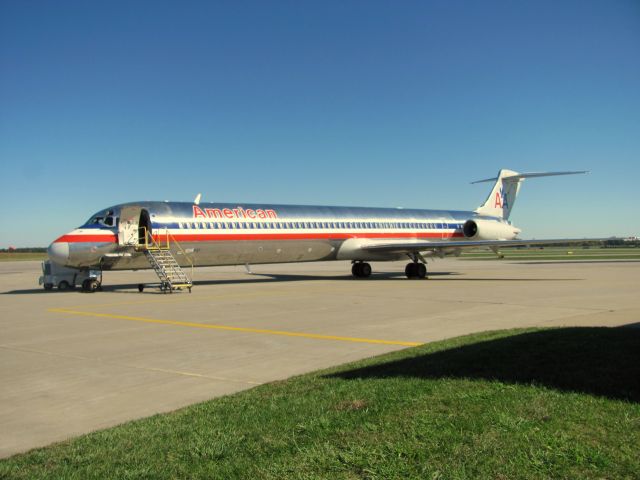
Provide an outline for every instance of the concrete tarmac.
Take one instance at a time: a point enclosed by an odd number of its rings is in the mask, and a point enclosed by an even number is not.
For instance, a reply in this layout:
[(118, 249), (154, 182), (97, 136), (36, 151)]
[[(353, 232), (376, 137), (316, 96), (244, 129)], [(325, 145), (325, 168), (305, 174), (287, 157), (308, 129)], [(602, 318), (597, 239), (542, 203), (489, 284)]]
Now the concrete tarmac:
[(640, 322), (640, 263), (617, 261), (555, 262), (480, 261), (448, 259), (430, 263), (430, 280), (407, 280), (403, 275), (405, 263), (373, 263), (374, 275), (368, 279), (352, 279), (347, 262), (253, 266), (254, 275), (248, 275), (242, 267), (196, 268), (193, 293), (162, 294), (154, 288), (138, 293), (136, 283), (156, 281), (152, 271), (104, 273), (105, 291), (87, 295), (78, 291), (47, 292), (37, 285), (40, 262), (0, 262), (0, 458), (98, 429), (177, 408), (265, 383), (430, 341), (486, 330), (536, 326), (618, 326)]

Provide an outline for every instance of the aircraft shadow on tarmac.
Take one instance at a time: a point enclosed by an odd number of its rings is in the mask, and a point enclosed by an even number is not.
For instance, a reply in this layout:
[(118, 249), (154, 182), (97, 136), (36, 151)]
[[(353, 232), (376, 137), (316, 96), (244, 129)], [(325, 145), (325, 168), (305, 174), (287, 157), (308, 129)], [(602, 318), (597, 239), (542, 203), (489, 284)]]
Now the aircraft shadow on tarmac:
[[(408, 280), (403, 274), (396, 272), (382, 272), (374, 273), (371, 277), (364, 279), (357, 279), (349, 275), (318, 275), (308, 274), (304, 275), (288, 274), (269, 274), (255, 273), (238, 278), (228, 279), (194, 280), (194, 288), (198, 286), (217, 285), (252, 284), (279, 282), (316, 281), (339, 281), (360, 282), (383, 281), (394, 281), (415, 282), (419, 280)], [(540, 282), (563, 281), (578, 281), (583, 279), (575, 278), (505, 278), (501, 277), (491, 278), (482, 278), (470, 276), (456, 272), (429, 272), (427, 280), (434, 281), (444, 280), (449, 281), (480, 281), (503, 282)], [(102, 287), (102, 292), (134, 293), (139, 295), (138, 288), (139, 283), (131, 284), (107, 284)], [(47, 291), (41, 288), (13, 290), (1, 294), (56, 294), (57, 290)], [(158, 281), (146, 283), (145, 293), (154, 292), (163, 293), (154, 288)], [(81, 292), (79, 287), (69, 292)]]
[(629, 328), (625, 326), (616, 328), (598, 327), (561, 328), (521, 334), (472, 344), (372, 366), (340, 372), (327, 376), (333, 378), (352, 379), (406, 377), (426, 379), (455, 378), (492, 380), (508, 383), (540, 385), (562, 391), (584, 393), (640, 403), (640, 328)]
[(577, 259), (575, 260), (551, 260), (543, 261), (545, 260), (519, 261), (510, 261), (509, 263), (513, 264), (522, 265), (533, 265), (566, 264), (609, 264), (632, 263), (639, 263), (640, 260), (636, 259), (628, 259), (606, 260), (581, 260)]

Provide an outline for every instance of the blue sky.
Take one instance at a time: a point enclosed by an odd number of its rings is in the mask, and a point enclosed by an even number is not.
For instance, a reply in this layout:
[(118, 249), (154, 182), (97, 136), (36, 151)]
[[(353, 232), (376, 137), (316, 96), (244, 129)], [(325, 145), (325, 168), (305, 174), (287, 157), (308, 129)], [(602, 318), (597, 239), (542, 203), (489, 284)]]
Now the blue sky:
[(527, 238), (640, 234), (637, 188), (640, 170), (640, 3), (636, 1), (415, 1), (132, 2), (4, 1), (0, 3), (0, 149), (1, 181), (0, 246), (42, 246), (75, 227), (100, 208), (132, 200), (191, 200), (201, 191), (204, 201), (252, 202), (474, 209), (487, 197), (489, 184), (469, 185), (470, 181), (494, 175), (501, 167), (525, 171), (588, 169), (591, 175), (526, 181), (511, 218)]

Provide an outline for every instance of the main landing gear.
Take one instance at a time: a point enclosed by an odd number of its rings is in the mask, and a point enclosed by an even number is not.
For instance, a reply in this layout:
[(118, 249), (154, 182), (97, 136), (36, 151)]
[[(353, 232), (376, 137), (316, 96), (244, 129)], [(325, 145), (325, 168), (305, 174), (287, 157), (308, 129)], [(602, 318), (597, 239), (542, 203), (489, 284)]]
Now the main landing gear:
[(424, 258), (418, 253), (414, 253), (407, 255), (411, 258), (412, 262), (407, 264), (405, 268), (405, 275), (410, 279), (422, 279), (426, 278), (427, 270)]
[(405, 275), (410, 279), (422, 279), (426, 278), (427, 270), (426, 265), (422, 263), (416, 262), (411, 262), (406, 265), (405, 270)]
[[(405, 275), (410, 279), (425, 279), (427, 276), (427, 268), (425, 263), (420, 262), (421, 257), (415, 256), (411, 256), (413, 261), (407, 264), (405, 270)], [(370, 264), (362, 261), (355, 261), (352, 265), (352, 275), (357, 278), (366, 278), (370, 277), (372, 270)]]
[(359, 278), (366, 278), (371, 275), (372, 271), (370, 264), (363, 262), (355, 262), (352, 266), (352, 273), (354, 277)]

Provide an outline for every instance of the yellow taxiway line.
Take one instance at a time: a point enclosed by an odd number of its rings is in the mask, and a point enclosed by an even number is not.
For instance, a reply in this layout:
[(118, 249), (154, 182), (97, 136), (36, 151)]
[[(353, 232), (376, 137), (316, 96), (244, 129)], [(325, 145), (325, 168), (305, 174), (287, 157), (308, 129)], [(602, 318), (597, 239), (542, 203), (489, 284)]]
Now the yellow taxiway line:
[(195, 328), (219, 330), (282, 336), (307, 338), (311, 339), (373, 344), (394, 345), (405, 346), (409, 347), (423, 345), (419, 342), (412, 342), (389, 340), (372, 339), (315, 334), (311, 333), (295, 332), (232, 326), (179, 321), (173, 320), (166, 320), (132, 316), (93, 312), (68, 309), (64, 308), (49, 308), (48, 312), (63, 313), (73, 315), (103, 318), (107, 318), (130, 321)]

